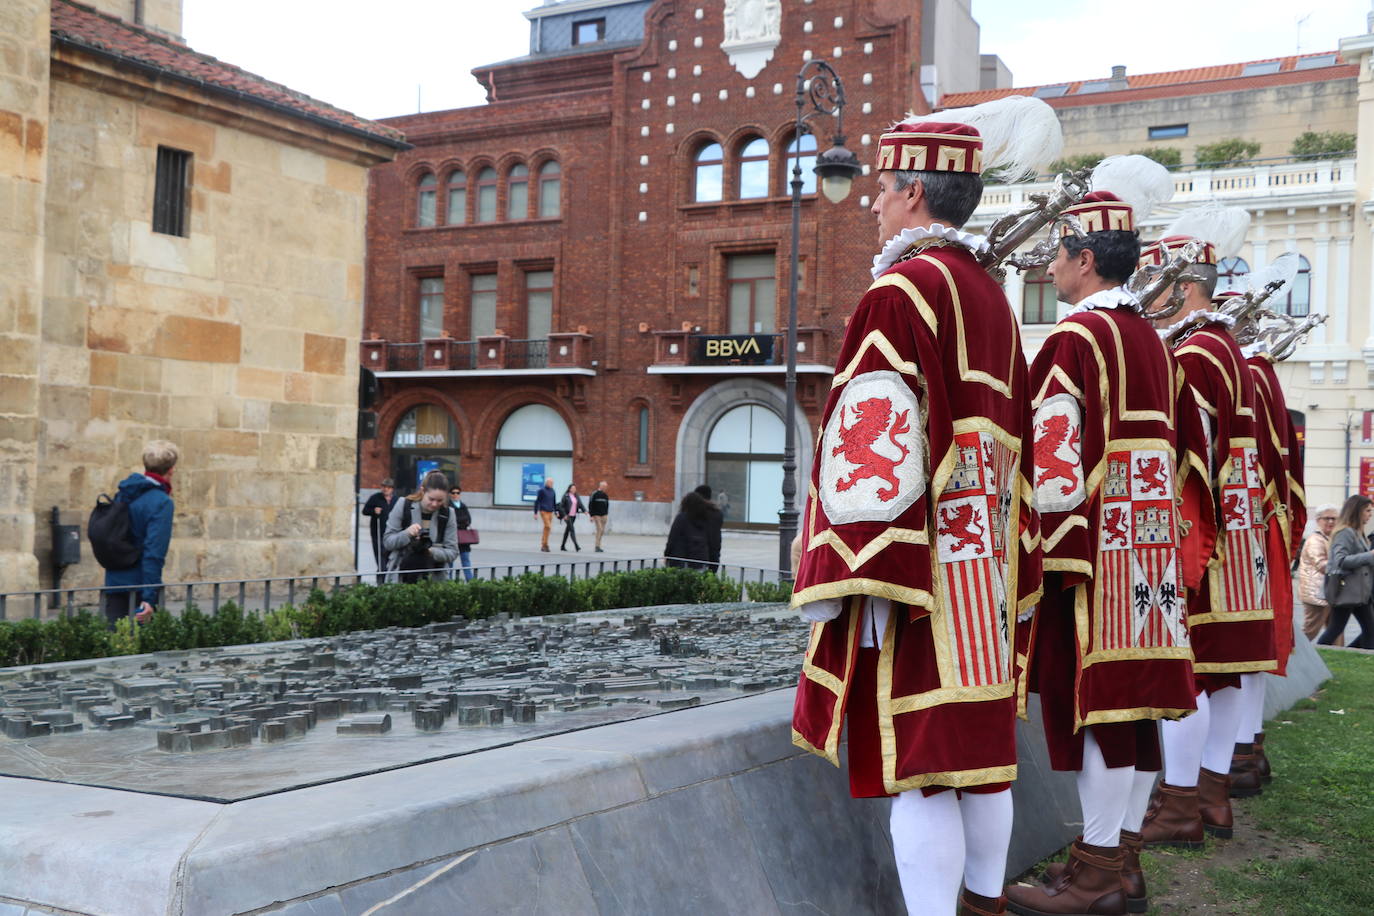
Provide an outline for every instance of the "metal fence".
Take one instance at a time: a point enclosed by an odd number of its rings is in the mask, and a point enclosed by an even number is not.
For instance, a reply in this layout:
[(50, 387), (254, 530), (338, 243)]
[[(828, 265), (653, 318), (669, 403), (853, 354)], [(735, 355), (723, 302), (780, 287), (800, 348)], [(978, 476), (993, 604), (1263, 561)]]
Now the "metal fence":
[(549, 340), (545, 339), (512, 339), (507, 342), (507, 368), (545, 368), (548, 364)]
[[(302, 600), (317, 588), (331, 595), (350, 587), (375, 584), (386, 574), (350, 572), (310, 576), (257, 578), (160, 584), (163, 593), (160, 605), (175, 613), (191, 605), (208, 606), (211, 615), (230, 600), (243, 609), (267, 611), (296, 603), (298, 595)], [(83, 610), (99, 611), (103, 592), (129, 593), (144, 586), (90, 587), (0, 592), (0, 620), (22, 617), (42, 618), (45, 607), (58, 610), (60, 616), (70, 616)], [(612, 572), (622, 572), (666, 567), (675, 558), (658, 558), (586, 560), (551, 563), (503, 564), (470, 567), (474, 578), (497, 580), (532, 573), (562, 577), (574, 581)], [(781, 582), (780, 570), (720, 563), (714, 573), (740, 583), (742, 589), (747, 582)], [(453, 566), (427, 572), (442, 572), (458, 581), (464, 579), (463, 567)], [(683, 564), (699, 562), (682, 560)]]

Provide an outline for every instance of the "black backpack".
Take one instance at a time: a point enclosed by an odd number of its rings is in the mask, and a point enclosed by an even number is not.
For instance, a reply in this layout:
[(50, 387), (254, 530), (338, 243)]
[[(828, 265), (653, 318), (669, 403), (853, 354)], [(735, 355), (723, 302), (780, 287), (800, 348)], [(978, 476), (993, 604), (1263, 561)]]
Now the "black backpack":
[(142, 548), (134, 536), (128, 504), (117, 495), (114, 499), (102, 493), (90, 515), (87, 532), (92, 551), (100, 565), (107, 570), (122, 570), (137, 566), (141, 559)]

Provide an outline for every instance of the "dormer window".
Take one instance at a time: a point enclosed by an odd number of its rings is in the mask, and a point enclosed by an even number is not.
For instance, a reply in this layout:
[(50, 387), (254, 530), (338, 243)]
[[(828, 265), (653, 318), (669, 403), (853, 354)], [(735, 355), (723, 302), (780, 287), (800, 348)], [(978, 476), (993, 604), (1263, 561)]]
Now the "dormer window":
[(583, 20), (574, 22), (572, 26), (572, 40), (574, 45), (585, 45), (602, 41), (605, 37), (605, 18)]

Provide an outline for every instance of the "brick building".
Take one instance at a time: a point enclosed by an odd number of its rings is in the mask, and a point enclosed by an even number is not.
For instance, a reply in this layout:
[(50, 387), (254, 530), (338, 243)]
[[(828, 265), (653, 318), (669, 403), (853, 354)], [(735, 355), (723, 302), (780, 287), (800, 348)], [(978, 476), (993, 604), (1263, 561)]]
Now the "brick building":
[[(529, 525), (524, 480), (552, 476), (560, 493), (571, 480), (584, 492), (607, 479), (619, 530), (663, 531), (678, 497), (701, 482), (711, 483), (731, 525), (775, 525), (780, 504), (790, 227), (789, 187), (797, 73), (812, 57), (829, 60), (844, 80), (847, 145), (866, 163), (880, 130), (914, 106), (922, 105), (921, 2), (899, 0), (564, 0), (531, 10), (531, 54), (472, 70), (489, 92), (485, 106), (389, 119), (414, 148), (373, 170), (369, 203), (366, 314), (361, 360), (382, 379), (377, 438), (363, 447), (363, 485), (391, 475), (405, 488), (430, 466), (458, 475), (472, 504), (511, 510), (482, 512), (482, 527)], [(836, 205), (815, 192), (811, 155), (830, 146), (835, 121), (822, 115), (800, 143), (807, 183), (801, 207), (796, 433), (803, 483), (845, 318), (869, 284), (868, 266), (878, 246), (871, 177), (858, 178), (848, 199)], [(951, 17), (967, 16), (966, 1), (925, 3)], [(973, 80), (982, 71), (974, 46), (942, 52), (971, 54)]]

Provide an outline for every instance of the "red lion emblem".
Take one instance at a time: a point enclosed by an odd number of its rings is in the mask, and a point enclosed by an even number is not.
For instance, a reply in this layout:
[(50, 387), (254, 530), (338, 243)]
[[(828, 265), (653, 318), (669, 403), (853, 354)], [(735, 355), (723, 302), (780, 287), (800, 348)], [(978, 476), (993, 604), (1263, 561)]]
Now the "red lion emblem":
[[(841, 406), (839, 425), (840, 444), (832, 449), (832, 456), (843, 455), (845, 461), (859, 466), (846, 478), (842, 477), (835, 482), (836, 491), (842, 492), (855, 486), (859, 481), (872, 477), (878, 477), (890, 484), (890, 488), (879, 488), (876, 494), (881, 501), (890, 501), (898, 494), (900, 484), (894, 470), (905, 461), (911, 451), (895, 437), (911, 430), (907, 422), (909, 411), (901, 411), (893, 418), (891, 399), (874, 397), (860, 402), (853, 407), (854, 422), (852, 426), (845, 427), (845, 406)], [(888, 441), (902, 452), (901, 459), (894, 460), (874, 452), (871, 446), (877, 441), (884, 431), (888, 431)]]
[(1257, 451), (1248, 453), (1247, 458), (1248, 456), (1251, 472), (1256, 481), (1260, 481), (1260, 459)]
[(974, 546), (977, 554), (984, 553), (983, 537), (986, 533), (986, 527), (976, 523), (980, 520), (973, 505), (965, 504), (951, 509), (940, 509), (940, 535), (954, 537), (955, 543), (949, 548), (955, 552), (966, 546)]
[(1124, 547), (1129, 545), (1126, 526), (1127, 516), (1127, 510), (1122, 507), (1113, 507), (1107, 509), (1104, 514), (1103, 523), (1106, 536), (1104, 541), (1104, 545), (1110, 544), (1115, 541)]
[(1233, 521), (1240, 522), (1246, 522), (1246, 512), (1242, 504), (1241, 495), (1236, 493), (1226, 494), (1223, 504), (1224, 524), (1228, 524)]
[(1167, 496), (1167, 478), (1164, 471), (1162, 459), (1157, 457), (1152, 457), (1148, 459), (1137, 459), (1136, 463), (1137, 469), (1135, 479), (1142, 482), (1142, 493), (1148, 493), (1152, 490), (1158, 489), (1160, 495)]
[(1080, 430), (1074, 429), (1071, 437), (1068, 417), (1061, 415), (1051, 415), (1040, 425), (1034, 445), (1035, 465), (1041, 469), (1036, 480), (1036, 487), (1056, 479), (1063, 479), (1070, 482), (1061, 486), (1062, 495), (1072, 495), (1080, 482), (1076, 463), (1059, 458), (1056, 453), (1065, 440), (1076, 458), (1080, 455), (1077, 447), (1080, 437)]

